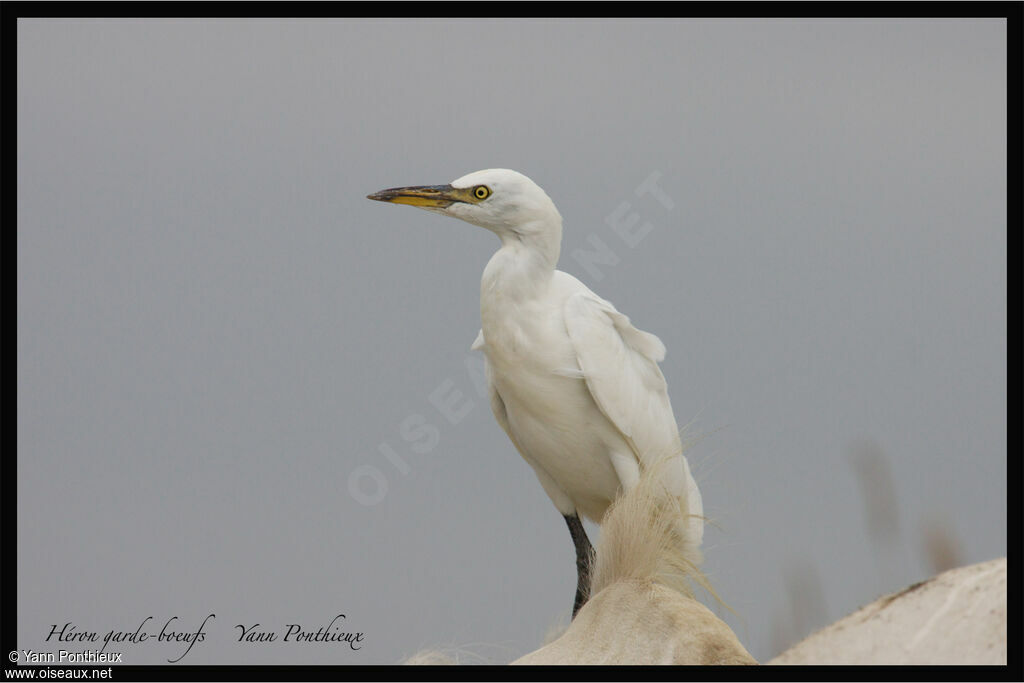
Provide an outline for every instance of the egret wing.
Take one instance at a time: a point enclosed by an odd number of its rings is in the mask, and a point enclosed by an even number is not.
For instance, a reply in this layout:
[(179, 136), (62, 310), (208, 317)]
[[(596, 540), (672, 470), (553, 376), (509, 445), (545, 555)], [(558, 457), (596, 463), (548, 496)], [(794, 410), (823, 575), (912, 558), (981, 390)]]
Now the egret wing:
[[(665, 347), (655, 335), (639, 330), (610, 303), (590, 292), (580, 292), (569, 297), (565, 304), (565, 324), (587, 386), (597, 405), (629, 444), (642, 467), (666, 458), (679, 457), (679, 464), (671, 464), (666, 483), (675, 494), (681, 495), (686, 486), (690, 515), (703, 515), (701, 498), (682, 452), (682, 445), (668, 395), (666, 381), (657, 363), (665, 358)], [(702, 520), (691, 516), (691, 527), (698, 542), (702, 534)]]

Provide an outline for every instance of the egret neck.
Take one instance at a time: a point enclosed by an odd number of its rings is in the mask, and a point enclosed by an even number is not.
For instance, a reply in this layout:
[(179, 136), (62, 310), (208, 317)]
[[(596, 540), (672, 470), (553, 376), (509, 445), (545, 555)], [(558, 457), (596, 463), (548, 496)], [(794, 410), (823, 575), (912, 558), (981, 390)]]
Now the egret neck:
[(497, 298), (511, 304), (542, 296), (548, 290), (559, 257), (562, 231), (561, 218), (555, 211), (554, 215), (532, 221), (523, 231), (504, 231), (497, 233), (503, 245), (492, 257), (485, 268), (481, 282), (481, 296), (482, 308), (487, 308), (482, 302)]

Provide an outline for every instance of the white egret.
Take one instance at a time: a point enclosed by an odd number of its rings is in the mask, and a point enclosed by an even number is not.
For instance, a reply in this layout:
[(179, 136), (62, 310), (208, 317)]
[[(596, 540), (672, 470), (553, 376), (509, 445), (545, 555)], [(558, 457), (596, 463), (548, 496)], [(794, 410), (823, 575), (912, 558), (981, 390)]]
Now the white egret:
[(562, 218), (549, 196), (528, 177), (508, 169), (489, 169), (468, 174), (448, 184), (391, 188), (368, 195), (368, 199), (420, 207), (486, 228), (497, 235), (502, 244), (484, 269), (481, 286), (481, 330), (471, 348), (485, 353), (491, 407), (494, 415), (566, 521), (576, 550), (577, 580), (573, 617), (589, 597), (591, 550), (580, 516), (599, 522), (619, 492), (635, 487), (643, 468), (668, 459), (661, 481), (689, 515), (680, 521), (686, 559), (698, 564), (703, 527), (701, 495), (688, 467), (662, 373), (656, 364), (664, 358), (665, 347), (657, 337), (633, 327), (628, 318), (574, 277), (556, 269), (561, 246)]

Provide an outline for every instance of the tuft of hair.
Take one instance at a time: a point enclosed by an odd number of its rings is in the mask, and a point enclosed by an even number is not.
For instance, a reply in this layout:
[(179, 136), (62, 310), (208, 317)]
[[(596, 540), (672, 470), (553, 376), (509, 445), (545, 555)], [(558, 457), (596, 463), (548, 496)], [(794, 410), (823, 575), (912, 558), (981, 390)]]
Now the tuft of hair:
[(644, 468), (638, 482), (632, 489), (622, 492), (606, 512), (601, 522), (601, 536), (596, 548), (591, 587), (592, 597), (615, 582), (632, 579), (652, 580), (675, 590), (688, 597), (693, 597), (692, 581), (719, 599), (699, 568), (702, 557), (698, 544), (689, 531), (689, 515), (686, 495), (674, 496), (666, 489), (661, 475), (672, 459), (664, 459)]
[[(500, 644), (479, 642), (461, 645), (445, 646), (422, 649), (400, 662), (403, 665), (428, 665), (487, 665), (507, 660), (508, 647)], [(493, 651), (492, 655), (483, 654), (484, 649)]]
[(458, 664), (458, 660), (446, 653), (439, 650), (434, 650), (426, 649), (417, 652), (400, 663), (404, 665), (454, 665)]

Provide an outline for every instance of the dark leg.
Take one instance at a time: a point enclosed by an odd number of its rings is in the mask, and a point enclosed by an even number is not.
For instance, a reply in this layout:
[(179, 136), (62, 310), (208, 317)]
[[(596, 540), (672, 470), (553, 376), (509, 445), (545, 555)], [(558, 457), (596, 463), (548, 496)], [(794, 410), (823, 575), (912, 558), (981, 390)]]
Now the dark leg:
[(594, 556), (594, 552), (581, 521), (577, 514), (564, 516), (576, 550), (576, 561), (578, 580), (572, 614), (573, 619), (590, 595), (590, 574), (591, 564)]

